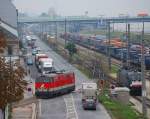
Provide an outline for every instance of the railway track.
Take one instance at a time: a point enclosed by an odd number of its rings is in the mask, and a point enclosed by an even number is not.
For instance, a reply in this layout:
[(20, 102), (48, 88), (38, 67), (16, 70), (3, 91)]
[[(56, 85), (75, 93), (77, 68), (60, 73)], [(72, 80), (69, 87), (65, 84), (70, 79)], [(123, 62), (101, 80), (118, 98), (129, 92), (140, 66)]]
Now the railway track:
[[(142, 97), (138, 96), (133, 96), (133, 98), (134, 98), (140, 102), (142, 102)], [(146, 98), (146, 104), (149, 109), (150, 107), (150, 99), (148, 98)]]
[[(101, 53), (98, 51), (93, 49), (89, 49), (89, 48), (80, 44), (76, 43), (77, 47), (77, 49), (83, 50), (87, 50), (86, 51), (88, 50), (91, 54), (94, 50), (96, 53), (103, 55), (106, 59), (107, 57), (105, 54)], [(121, 67), (121, 63), (122, 65), (121, 61), (117, 60), (116, 59), (111, 57), (111, 60), (113, 65), (117, 65), (117, 66)]]
[[(76, 43), (78, 49), (84, 50), (88, 50), (90, 52), (95, 51), (95, 52), (100, 54), (104, 56), (106, 59), (107, 57), (104, 53), (100, 53), (100, 52), (92, 48), (88, 49), (90, 48), (88, 47), (78, 43)], [(112, 57), (111, 56), (111, 61), (113, 65), (115, 65), (119, 67), (121, 67), (122, 63), (122, 61), (116, 59)], [(150, 80), (150, 71), (147, 71), (146, 76), (145, 75), (146, 80)], [(136, 70), (139, 70), (140, 68), (136, 66), (133, 64), (132, 64), (135, 69), (136, 67)]]

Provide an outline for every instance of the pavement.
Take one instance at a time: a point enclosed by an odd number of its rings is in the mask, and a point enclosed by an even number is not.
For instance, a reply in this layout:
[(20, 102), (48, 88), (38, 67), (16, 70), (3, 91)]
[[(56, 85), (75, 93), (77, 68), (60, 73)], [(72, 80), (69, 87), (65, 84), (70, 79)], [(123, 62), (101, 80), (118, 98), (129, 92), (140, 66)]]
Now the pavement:
[[(32, 83), (28, 85), (27, 88), (31, 88), (32, 89), (31, 91), (25, 90), (24, 97), (24, 99), (20, 101), (13, 104), (12, 107), (12, 114), (11, 112), (12, 119), (33, 119), (34, 114), (35, 116), (35, 112), (36, 108), (35, 110), (35, 105), (38, 105), (38, 101), (37, 99), (33, 97), (33, 87), (34, 87)], [(26, 76), (25, 79), (26, 80), (29, 82), (32, 80), (30, 76)]]
[(150, 100), (150, 80), (146, 80), (146, 84), (147, 94), (147, 98), (149, 98)]
[(0, 119), (3, 119), (3, 114), (1, 108), (0, 111)]
[(20, 107), (17, 107), (12, 109), (12, 119), (32, 119), (32, 104), (24, 106)]
[[(81, 102), (81, 94), (77, 92), (73, 92), (73, 93), (62, 96), (57, 97), (49, 99), (40, 99), (39, 101), (40, 105), (39, 112), (39, 119), (111, 119), (111, 118), (104, 107), (99, 103), (97, 105), (97, 109), (96, 111), (88, 110), (83, 110)], [(90, 80), (83, 74), (80, 71), (70, 64), (64, 59), (59, 55), (57, 54), (44, 43), (38, 39), (36, 43), (36, 46), (39, 46), (41, 50), (54, 60), (54, 68), (55, 66), (56, 70), (60, 70), (64, 69), (68, 71), (72, 71), (75, 73), (76, 81), (76, 90), (80, 89), (83, 82), (90, 82)], [(37, 70), (35, 66), (30, 66), (31, 76), (34, 80), (38, 74)]]
[[(33, 97), (34, 93), (34, 80), (29, 74), (29, 72), (27, 76), (25, 76), (24, 81), (25, 79), (28, 83), (27, 89), (25, 90), (24, 95), (24, 99), (20, 101), (13, 104), (12, 109), (12, 114), (11, 112), (12, 119), (33, 119), (33, 117), (35, 114), (35, 105), (37, 105), (37, 99), (36, 99)], [(20, 61), (21, 65), (26, 69), (28, 68), (26, 64), (25, 63), (23, 58), (21, 58)], [(30, 87), (31, 91), (28, 90)]]

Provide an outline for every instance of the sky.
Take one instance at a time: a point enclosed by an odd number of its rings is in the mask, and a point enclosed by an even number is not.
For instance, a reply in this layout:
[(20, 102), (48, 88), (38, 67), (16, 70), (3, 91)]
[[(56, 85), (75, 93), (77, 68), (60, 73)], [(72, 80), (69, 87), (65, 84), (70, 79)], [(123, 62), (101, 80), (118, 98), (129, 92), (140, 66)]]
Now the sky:
[(88, 16), (100, 17), (101, 16), (106, 17), (110, 17), (117, 16), (120, 14), (127, 14), (131, 16), (136, 16), (137, 14), (142, 12), (147, 13), (150, 15), (150, 0), (13, 0), (13, 2), (18, 10), (21, 12), (25, 12), (29, 14), (30, 15), (38, 15), (42, 13), (43, 12), (47, 12), (49, 8), (54, 7), (57, 13), (58, 14), (64, 16), (76, 16), (85, 15), (85, 11), (88, 11)]

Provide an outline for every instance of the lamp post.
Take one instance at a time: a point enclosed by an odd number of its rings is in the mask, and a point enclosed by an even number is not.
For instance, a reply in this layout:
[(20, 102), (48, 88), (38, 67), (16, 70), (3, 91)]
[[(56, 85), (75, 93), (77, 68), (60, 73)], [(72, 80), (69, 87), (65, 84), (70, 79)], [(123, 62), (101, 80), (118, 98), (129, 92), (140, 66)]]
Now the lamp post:
[(55, 46), (56, 44), (56, 48), (57, 50), (57, 46), (58, 34), (57, 21), (55, 23), (55, 41), (56, 39), (55, 44), (56, 42)]
[(142, 37), (141, 42), (142, 47), (141, 51), (142, 49), (141, 62), (141, 72), (142, 86), (142, 104), (143, 102), (142, 108), (143, 114), (145, 117), (147, 113), (146, 106), (146, 88), (145, 73), (145, 64), (144, 49), (144, 21), (143, 19), (142, 28), (142, 35), (141, 39)]
[(126, 35), (127, 41), (127, 67), (131, 66), (130, 65), (130, 24), (127, 23), (126, 26), (126, 33), (127, 37)]
[(100, 15), (102, 14), (98, 15), (100, 19), (100, 24), (102, 27), (103, 21), (103, 19), (104, 15)]
[(110, 49), (110, 20), (108, 23), (108, 43), (107, 47), (108, 55), (108, 59), (109, 71), (111, 71), (111, 62)]
[(145, 63), (144, 48), (144, 17), (149, 15), (145, 13), (141, 13), (137, 15), (142, 18), (142, 27), (141, 42), (141, 47), (142, 45), (141, 51), (142, 55), (141, 56), (141, 73), (142, 87), (142, 111), (145, 118), (147, 116), (147, 112), (146, 99), (146, 87), (145, 72)]
[(66, 45), (66, 36), (67, 38), (66, 34), (67, 36), (66, 29), (66, 22), (67, 22), (65, 17), (65, 47)]

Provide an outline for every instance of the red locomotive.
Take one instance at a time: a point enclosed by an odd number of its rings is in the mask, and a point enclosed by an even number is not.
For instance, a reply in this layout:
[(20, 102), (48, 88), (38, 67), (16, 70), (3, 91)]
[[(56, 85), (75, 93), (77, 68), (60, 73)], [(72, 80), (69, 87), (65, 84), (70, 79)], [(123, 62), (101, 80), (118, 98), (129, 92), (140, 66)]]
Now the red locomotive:
[(65, 72), (63, 73), (54, 73), (41, 76), (38, 77), (35, 81), (35, 96), (38, 98), (50, 98), (55, 96), (60, 95), (67, 93), (68, 93), (75, 90), (75, 76), (73, 72)]

